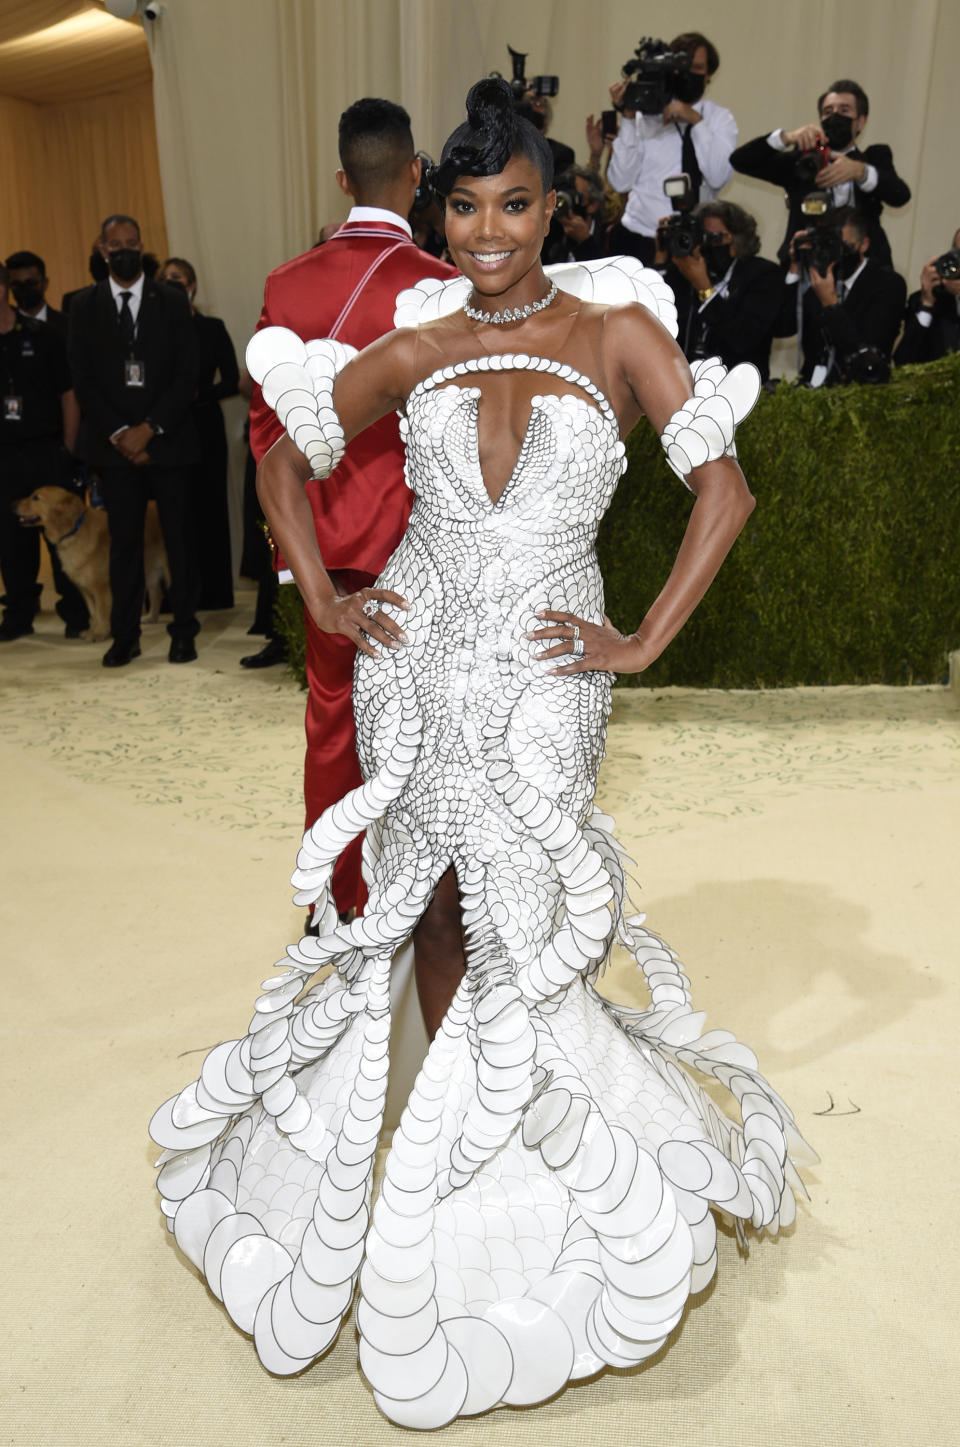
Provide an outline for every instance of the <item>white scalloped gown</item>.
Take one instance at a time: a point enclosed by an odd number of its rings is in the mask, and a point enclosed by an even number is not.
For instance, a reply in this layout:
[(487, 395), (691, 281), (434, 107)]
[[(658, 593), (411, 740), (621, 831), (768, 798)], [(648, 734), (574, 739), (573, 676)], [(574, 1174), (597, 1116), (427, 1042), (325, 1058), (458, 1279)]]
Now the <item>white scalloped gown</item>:
[[(545, 606), (602, 620), (603, 593), (594, 550), (595, 533), (626, 463), (613, 412), (590, 380), (557, 363), (512, 356), (505, 365), (546, 372), (513, 475), (498, 503), (489, 501), (476, 456), (480, 373), (504, 367), (504, 358), (486, 357), (438, 372), (415, 388), (407, 404), (408, 479), (417, 496), (408, 532), (379, 581), (408, 598), (408, 648), (358, 660), (355, 695), (364, 786), (325, 814), (305, 837), (294, 878), (300, 903), (316, 899), (322, 934), (290, 948), (277, 976), (264, 982), (247, 1034), (210, 1052), (197, 1081), (157, 1111), (150, 1132), (164, 1149), (158, 1187), (175, 1238), (273, 1374), (299, 1373), (329, 1348), (354, 1300), (360, 1364), (382, 1412), (404, 1427), (430, 1428), (504, 1404), (532, 1404), (605, 1367), (627, 1368), (656, 1353), (716, 1268), (714, 1208), (755, 1229), (774, 1231), (794, 1218), (795, 1160), (809, 1159), (786, 1105), (758, 1073), (754, 1055), (725, 1030), (705, 1034), (676, 955), (636, 917), (625, 917), (622, 859), (608, 820), (592, 806), (610, 701), (609, 675), (550, 676), (523, 638)], [(372, 1204), (373, 1161), (382, 1127), (391, 1042), (390, 964), (451, 862), (460, 882), (468, 940), (468, 970), (415, 1082), (386, 1158), (382, 1189)], [(340, 926), (327, 887), (337, 852), (364, 828), (370, 901), (362, 918)], [(632, 951), (652, 993), (647, 1011), (619, 1010), (596, 995), (591, 982), (615, 941)], [(737, 1099), (743, 1124), (722, 1114), (694, 1080), (697, 1071), (721, 1081)], [(306, 983), (327, 962), (336, 967), (319, 985)], [(579, 394), (550, 394), (552, 377)]]

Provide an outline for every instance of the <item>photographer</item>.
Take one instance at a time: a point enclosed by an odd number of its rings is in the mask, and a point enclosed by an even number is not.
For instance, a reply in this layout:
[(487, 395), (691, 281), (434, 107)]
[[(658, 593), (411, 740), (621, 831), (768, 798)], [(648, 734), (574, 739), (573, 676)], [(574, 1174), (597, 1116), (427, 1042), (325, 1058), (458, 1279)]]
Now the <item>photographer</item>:
[[(704, 98), (704, 91), (719, 67), (719, 54), (711, 42), (700, 33), (690, 32), (675, 37), (668, 52), (686, 57), (679, 70), (667, 70), (666, 103), (653, 114), (634, 108), (640, 85), (628, 76), (609, 87), (615, 107), (622, 111), (623, 121), (613, 145), (606, 178), (616, 190), (629, 193), (622, 221), (616, 225), (611, 240), (611, 251), (635, 256), (648, 266), (653, 260), (657, 227), (663, 210), (663, 182), (667, 177), (684, 171), (690, 176), (695, 201), (712, 200), (731, 178), (730, 154), (737, 142), (737, 127), (732, 112)], [(656, 96), (657, 43), (640, 42), (637, 59), (623, 68), (647, 80), (649, 92)]]
[(870, 100), (858, 82), (840, 78), (817, 100), (819, 123), (810, 123), (791, 130), (778, 128), (735, 149), (730, 158), (734, 171), (784, 188), (789, 214), (785, 237), (778, 254), (782, 263), (787, 265), (790, 238), (803, 224), (801, 202), (812, 189), (830, 191), (834, 208), (852, 206), (865, 218), (874, 265), (892, 266), (890, 246), (879, 220), (885, 204), (900, 208), (910, 200), (911, 190), (895, 171), (890, 147), (879, 143), (860, 150), (856, 143), (866, 124)]
[[(755, 219), (735, 203), (723, 201), (701, 203), (692, 213), (681, 232), (671, 231), (671, 218), (665, 218), (658, 230), (654, 265), (663, 270), (677, 300), (680, 345), (688, 359), (718, 355), (728, 369), (743, 361), (755, 364), (764, 382), (768, 381), (771, 345), (781, 301), (782, 273), (776, 263), (759, 256), (760, 244)], [(695, 238), (697, 243), (690, 252), (686, 249)]]
[(899, 329), (907, 288), (899, 274), (869, 258), (870, 242), (866, 220), (852, 208), (841, 208), (820, 225), (797, 232), (789, 242), (789, 270), (784, 282), (781, 306), (775, 336), (796, 335), (799, 311), (803, 360), (799, 380), (813, 388), (852, 381), (881, 381), (889, 378), (890, 354)]
[(552, 263), (593, 260), (610, 254), (610, 225), (607, 220), (607, 197), (602, 180), (596, 172), (576, 165), (556, 180), (557, 205), (550, 231), (544, 250), (545, 259)]
[(960, 229), (954, 235), (951, 249), (923, 266), (920, 278), (920, 290), (910, 295), (904, 320), (904, 332), (894, 357), (894, 365), (927, 362), (960, 350)]

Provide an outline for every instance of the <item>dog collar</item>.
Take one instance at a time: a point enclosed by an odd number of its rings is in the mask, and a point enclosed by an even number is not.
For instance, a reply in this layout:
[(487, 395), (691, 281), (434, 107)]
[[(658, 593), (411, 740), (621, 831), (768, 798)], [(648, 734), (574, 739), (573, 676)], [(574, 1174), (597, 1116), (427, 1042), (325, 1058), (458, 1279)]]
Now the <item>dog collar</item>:
[(87, 509), (85, 508), (78, 518), (73, 527), (59, 539), (55, 541), (54, 545), (57, 546), (72, 536), (77, 533), (87, 514)]

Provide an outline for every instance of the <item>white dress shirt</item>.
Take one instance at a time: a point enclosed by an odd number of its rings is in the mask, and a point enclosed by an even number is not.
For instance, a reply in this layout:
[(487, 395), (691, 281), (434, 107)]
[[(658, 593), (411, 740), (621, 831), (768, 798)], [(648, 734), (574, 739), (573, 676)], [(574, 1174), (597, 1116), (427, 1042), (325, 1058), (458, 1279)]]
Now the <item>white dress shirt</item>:
[[(682, 173), (682, 137), (685, 123), (663, 122), (662, 117), (637, 114), (634, 118), (624, 117), (613, 145), (606, 178), (615, 190), (629, 193), (622, 221), (627, 230), (650, 237), (654, 237), (660, 219), (671, 211), (671, 204), (662, 191), (665, 178)], [(737, 144), (738, 130), (734, 116), (729, 110), (704, 98), (693, 107), (702, 115), (701, 121), (692, 127), (693, 146), (702, 175), (699, 201), (713, 200), (733, 176), (729, 158)]]
[(143, 272), (132, 285), (125, 287), (119, 284), (111, 274), (108, 279), (112, 295), (119, 315), (122, 309), (122, 298), (124, 294), (129, 295), (130, 299), (130, 309), (134, 327), (136, 328), (144, 287), (145, 277)]

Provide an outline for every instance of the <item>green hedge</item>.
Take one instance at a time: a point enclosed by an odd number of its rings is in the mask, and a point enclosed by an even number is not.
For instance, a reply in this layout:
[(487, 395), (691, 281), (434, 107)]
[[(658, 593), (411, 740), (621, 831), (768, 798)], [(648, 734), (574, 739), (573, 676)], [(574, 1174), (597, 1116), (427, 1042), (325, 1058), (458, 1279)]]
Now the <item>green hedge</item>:
[[(737, 436), (741, 464), (757, 500), (757, 507), (705, 600), (663, 657), (643, 675), (623, 679), (630, 684), (736, 687), (939, 682), (946, 676), (946, 653), (960, 641), (960, 353), (933, 364), (900, 369), (886, 386), (842, 387), (816, 393), (785, 384), (763, 396)], [(607, 613), (625, 631), (636, 626), (669, 573), (693, 500), (667, 467), (656, 435), (644, 422), (627, 439), (629, 466), (602, 526), (597, 548), (606, 585)], [(281, 625), (295, 652), (295, 671), (302, 681), (302, 623), (295, 589), (282, 589)]]

